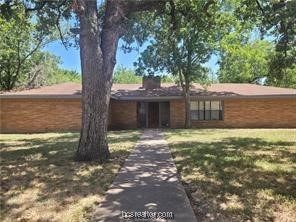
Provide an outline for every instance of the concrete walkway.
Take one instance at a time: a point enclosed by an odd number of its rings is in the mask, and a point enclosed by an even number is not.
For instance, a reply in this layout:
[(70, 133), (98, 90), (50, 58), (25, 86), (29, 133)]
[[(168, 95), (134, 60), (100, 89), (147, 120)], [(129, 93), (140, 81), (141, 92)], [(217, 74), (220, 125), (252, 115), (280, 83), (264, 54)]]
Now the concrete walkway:
[[(136, 146), (135, 150), (129, 156), (106, 195), (105, 199), (101, 203), (96, 210), (92, 221), (110, 221), (114, 222), (119, 221), (167, 221), (190, 222), (195, 222), (196, 219), (183, 187), (178, 180), (177, 175), (177, 171), (166, 142), (161, 131), (155, 130), (145, 130)], [(170, 212), (174, 215), (174, 219), (155, 219), (156, 215), (160, 217), (167, 216), (171, 217)], [(135, 212), (139, 212), (136, 219), (128, 219)], [(143, 220), (144, 217), (148, 220)], [(166, 214), (162, 212), (169, 212)], [(126, 217), (122, 218), (124, 214)]]

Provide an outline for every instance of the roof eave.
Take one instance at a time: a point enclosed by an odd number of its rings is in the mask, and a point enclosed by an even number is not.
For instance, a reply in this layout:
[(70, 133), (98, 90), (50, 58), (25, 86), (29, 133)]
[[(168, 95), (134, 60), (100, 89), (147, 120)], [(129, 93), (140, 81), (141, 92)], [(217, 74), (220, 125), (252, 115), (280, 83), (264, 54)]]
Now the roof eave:
[[(234, 99), (264, 99), (285, 98), (295, 98), (296, 100), (296, 94), (283, 94), (281, 95), (243, 95), (221, 96), (191, 96), (191, 99), (196, 100), (214, 100), (219, 99), (223, 100)], [(38, 94), (34, 95), (7, 95), (3, 94), (5, 95), (0, 95), (0, 99), (81, 99), (81, 95), (66, 95), (62, 94), (48, 95), (42, 95)], [(111, 95), (111, 98), (116, 100), (135, 101), (157, 101), (172, 100), (176, 100), (183, 99), (183, 96), (119, 96)]]
[(192, 99), (201, 99), (205, 100), (207, 99), (211, 100), (216, 99), (221, 99), (225, 100), (232, 99), (271, 99), (282, 98), (280, 99), (287, 98), (295, 98), (296, 100), (296, 94), (284, 94), (280, 95), (240, 95), (222, 96), (191, 96)]
[(37, 94), (35, 95), (0, 95), (0, 99), (81, 99), (81, 95), (65, 95), (61, 94), (53, 95), (43, 95)]
[[(194, 100), (215, 100), (219, 99), (223, 100), (234, 99), (266, 99), (285, 98), (295, 98), (296, 100), (296, 94), (284, 94), (282, 95), (255, 95), (249, 96), (243, 95), (223, 96), (191, 96), (191, 99)], [(152, 101), (171, 100), (175, 100), (182, 99), (185, 97), (181, 96), (168, 96), (148, 97), (143, 97), (145, 96), (139, 97), (130, 97), (126, 96), (124, 97), (116, 97), (115, 99), (119, 100), (138, 101)]]

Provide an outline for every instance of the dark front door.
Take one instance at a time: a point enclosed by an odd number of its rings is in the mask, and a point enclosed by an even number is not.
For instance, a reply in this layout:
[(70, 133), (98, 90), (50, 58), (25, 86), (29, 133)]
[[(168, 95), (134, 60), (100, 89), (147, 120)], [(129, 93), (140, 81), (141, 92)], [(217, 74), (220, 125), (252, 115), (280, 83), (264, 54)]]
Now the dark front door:
[(157, 102), (149, 102), (148, 105), (148, 127), (151, 128), (158, 128), (159, 126), (159, 103)]
[(138, 128), (165, 128), (170, 126), (170, 106), (169, 102), (138, 102), (137, 107)]
[(138, 128), (146, 128), (148, 127), (147, 124), (148, 113), (147, 112), (148, 103), (146, 102), (138, 102), (137, 112), (138, 124)]

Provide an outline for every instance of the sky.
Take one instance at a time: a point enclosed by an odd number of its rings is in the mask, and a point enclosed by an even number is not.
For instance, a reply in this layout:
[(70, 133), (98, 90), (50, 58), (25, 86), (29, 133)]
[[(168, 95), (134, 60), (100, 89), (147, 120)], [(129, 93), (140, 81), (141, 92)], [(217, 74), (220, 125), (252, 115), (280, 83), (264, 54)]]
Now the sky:
[[(43, 50), (48, 51), (61, 58), (62, 63), (60, 66), (63, 68), (70, 70), (74, 70), (78, 72), (79, 73), (81, 73), (80, 59), (79, 50), (73, 47), (74, 48), (65, 49), (65, 47), (59, 42), (61, 41), (57, 41), (47, 45)], [(130, 53), (125, 53), (120, 49), (118, 47), (117, 56), (117, 62), (116, 66), (122, 66), (126, 68), (134, 69), (133, 63), (136, 61), (139, 56), (141, 51), (145, 50), (145, 45), (143, 49), (141, 47), (139, 51), (133, 51)], [(214, 72), (215, 73), (217, 71), (218, 67), (217, 62), (217, 58), (216, 56), (212, 56), (212, 57), (206, 65), (207, 67), (211, 68)], [(123, 42), (119, 41), (119, 46), (121, 46)]]

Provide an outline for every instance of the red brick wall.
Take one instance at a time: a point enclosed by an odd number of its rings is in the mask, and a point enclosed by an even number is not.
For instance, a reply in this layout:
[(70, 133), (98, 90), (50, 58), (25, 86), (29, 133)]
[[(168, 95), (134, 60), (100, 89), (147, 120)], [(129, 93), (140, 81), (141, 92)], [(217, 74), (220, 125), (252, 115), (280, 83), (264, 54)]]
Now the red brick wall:
[(110, 111), (111, 123), (109, 124), (111, 129), (132, 129), (137, 128), (137, 102), (131, 101), (119, 101), (113, 100), (111, 103), (110, 107)]
[[(80, 99), (0, 99), (0, 133), (22, 133), (45, 132), (74, 131), (79, 131), (81, 127), (81, 103)], [(109, 128), (114, 129), (129, 129), (136, 128), (137, 124), (137, 117), (136, 102), (123, 102), (111, 100), (110, 107), (109, 124)]]
[(183, 100), (174, 100), (170, 101), (170, 127), (173, 128), (184, 128), (185, 124), (185, 104)]
[[(81, 104), (79, 99), (1, 99), (0, 110), (0, 132), (5, 133), (19, 133), (42, 132), (67, 131), (78, 131), (81, 126)], [(271, 127), (296, 128), (296, 99), (240, 99), (224, 100), (224, 121), (193, 121), (193, 127), (239, 127), (243, 128), (262, 127)], [(137, 102), (119, 101), (111, 100), (110, 109), (109, 127), (112, 129), (132, 129), (137, 127)], [(174, 100), (170, 102), (170, 114), (171, 128), (183, 128), (185, 119), (185, 109), (183, 100)]]
[[(296, 99), (233, 99), (231, 100), (224, 100), (224, 120), (220, 121), (198, 121), (196, 120), (192, 122), (193, 127), (199, 127), (203, 128), (218, 127), (247, 128), (254, 128), (258, 127), (267, 128), (296, 128)], [(184, 125), (185, 117), (185, 113), (184, 102), (180, 100), (176, 100), (171, 102), (171, 124), (172, 128), (182, 128)]]
[(0, 132), (7, 133), (20, 133), (39, 132), (62, 131), (76, 131), (80, 129), (81, 123), (81, 104), (79, 99), (1, 99), (1, 103), (0, 114), (1, 121)]

